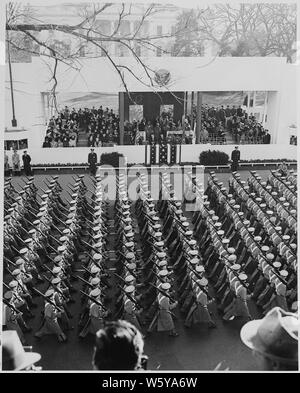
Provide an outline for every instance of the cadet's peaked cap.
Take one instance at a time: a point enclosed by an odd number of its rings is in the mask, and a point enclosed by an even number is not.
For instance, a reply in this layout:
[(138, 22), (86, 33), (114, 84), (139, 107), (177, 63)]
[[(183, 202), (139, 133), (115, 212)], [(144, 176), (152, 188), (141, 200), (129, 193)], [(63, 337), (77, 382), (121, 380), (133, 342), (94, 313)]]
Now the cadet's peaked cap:
[(135, 258), (135, 254), (131, 252), (129, 252), (125, 254), (126, 259), (130, 260)]
[(18, 258), (15, 263), (17, 265), (21, 265), (25, 263), (25, 262), (22, 258)]
[(23, 242), (28, 243), (30, 243), (34, 240), (32, 238), (28, 238)]
[(57, 266), (56, 266), (52, 269), (52, 273), (54, 274), (58, 274), (61, 270), (61, 267)]
[(135, 289), (136, 288), (132, 285), (127, 286), (125, 288), (125, 292), (128, 293), (133, 293)]
[(238, 280), (245, 281), (247, 280), (247, 275), (243, 273), (242, 273), (240, 274), (239, 274), (238, 278), (240, 279)]
[(237, 271), (241, 269), (241, 266), (239, 264), (235, 264), (231, 266), (231, 269)]
[(95, 286), (99, 284), (100, 283), (100, 279), (98, 277), (94, 277), (93, 279), (92, 277), (91, 283), (94, 287)]
[(55, 255), (54, 262), (60, 262), (62, 260), (62, 256), (61, 255), (57, 255), (56, 257)]
[(167, 261), (166, 260), (162, 260), (158, 262), (158, 265), (160, 268), (166, 266), (167, 265)]
[(198, 264), (199, 260), (199, 258), (194, 258), (190, 260), (190, 262), (193, 266), (194, 265)]
[(136, 268), (136, 264), (134, 263), (128, 263), (126, 266), (128, 270), (134, 270)]
[(125, 245), (126, 248), (130, 248), (134, 246), (134, 244), (131, 240), (130, 242), (126, 242)]
[(60, 246), (57, 248), (58, 252), (64, 252), (66, 249), (66, 247), (64, 246)]
[(198, 250), (189, 250), (188, 253), (189, 255), (194, 256), (198, 255)]
[(219, 236), (223, 236), (225, 234), (224, 230), (218, 230), (217, 233)]
[(266, 256), (267, 259), (269, 260), (273, 260), (275, 258), (274, 254), (270, 253), (269, 252)]
[(7, 300), (11, 299), (13, 294), (12, 291), (8, 291), (4, 294), (4, 298)]
[(269, 247), (264, 245), (264, 246), (261, 247), (261, 249), (263, 252), (267, 252), (271, 249)]
[(234, 254), (235, 253), (235, 249), (233, 247), (229, 247), (227, 250), (229, 254)]
[(125, 278), (125, 282), (128, 283), (135, 281), (134, 280), (134, 276), (132, 275), (127, 275)]
[(134, 233), (132, 232), (129, 232), (125, 233), (125, 236), (129, 238), (130, 238), (134, 237)]
[(280, 276), (285, 277), (289, 276), (288, 275), (288, 271), (286, 270), (282, 270), (278, 273), (280, 273)]
[(93, 259), (97, 261), (101, 260), (102, 259), (102, 255), (98, 253), (96, 253), (93, 255)]
[(22, 255), (22, 254), (26, 254), (28, 252), (28, 248), (22, 248), (19, 253)]
[(237, 258), (235, 254), (230, 254), (228, 258), (228, 259), (230, 262), (234, 262)]
[(101, 292), (99, 288), (97, 288), (93, 289), (90, 293), (90, 296), (95, 297), (99, 296)]
[(226, 238), (224, 238), (223, 240), (222, 238), (222, 243), (225, 244), (229, 244), (230, 240)]
[(13, 270), (12, 274), (13, 276), (17, 276), (22, 272), (18, 269), (15, 269), (16, 270)]
[(158, 274), (159, 276), (164, 277), (168, 275), (168, 271), (165, 269), (164, 269), (158, 272)]
[(54, 278), (51, 280), (51, 282), (54, 286), (55, 285), (59, 284), (61, 281), (62, 280), (58, 277)]
[(278, 261), (276, 261), (273, 263), (273, 267), (277, 269), (278, 269), (283, 265)]
[(16, 280), (12, 280), (9, 284), (10, 289), (11, 288), (14, 288), (18, 286), (18, 282)]
[(204, 277), (199, 280), (196, 281), (198, 282), (200, 286), (204, 286), (204, 287), (208, 285), (208, 280)]
[(45, 298), (46, 296), (47, 298), (52, 296), (54, 294), (54, 290), (51, 288), (52, 289), (48, 289), (45, 294)]
[(197, 265), (196, 268), (196, 272), (199, 273), (203, 273), (205, 270), (203, 266), (201, 265)]
[(164, 246), (164, 242), (162, 241), (157, 242), (153, 243), (158, 247), (163, 247)]
[(162, 283), (161, 288), (164, 290), (169, 290), (171, 287), (170, 283)]

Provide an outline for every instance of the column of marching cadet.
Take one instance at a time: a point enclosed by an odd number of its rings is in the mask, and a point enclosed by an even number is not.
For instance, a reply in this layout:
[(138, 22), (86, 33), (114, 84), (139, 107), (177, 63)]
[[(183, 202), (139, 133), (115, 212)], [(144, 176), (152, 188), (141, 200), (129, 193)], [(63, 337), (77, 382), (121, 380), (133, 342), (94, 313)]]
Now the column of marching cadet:
[(139, 224), (142, 247), (142, 258), (143, 260), (142, 273), (144, 285), (140, 300), (145, 311), (146, 311), (145, 320), (150, 323), (147, 330), (148, 335), (154, 331), (168, 331), (170, 336), (174, 337), (178, 336), (174, 322), (175, 316), (173, 312), (178, 303), (174, 298), (173, 287), (173, 272), (168, 265), (168, 257), (166, 245), (161, 231), (162, 229), (160, 222), (151, 193), (148, 186), (148, 180), (143, 173), (138, 177), (139, 183), (139, 198), (136, 203), (135, 209)]
[(178, 289), (180, 309), (183, 314), (185, 319), (184, 326), (189, 327), (195, 324), (202, 323), (206, 324), (210, 327), (217, 327), (212, 319), (207, 305), (212, 302), (213, 298), (208, 292), (208, 281), (205, 276), (205, 271), (200, 253), (195, 239), (193, 239), (193, 232), (189, 228), (188, 219), (184, 216), (182, 208), (182, 199), (178, 199), (169, 180), (169, 176), (166, 172), (162, 174), (162, 191), (159, 205), (160, 213), (163, 219), (164, 223), (163, 231), (166, 235), (166, 241), (175, 273), (178, 281)]

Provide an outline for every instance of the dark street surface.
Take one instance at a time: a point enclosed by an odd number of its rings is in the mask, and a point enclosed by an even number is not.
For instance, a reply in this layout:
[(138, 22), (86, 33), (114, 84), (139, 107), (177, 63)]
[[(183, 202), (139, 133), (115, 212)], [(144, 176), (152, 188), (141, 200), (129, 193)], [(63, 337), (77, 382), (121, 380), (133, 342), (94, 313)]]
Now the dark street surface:
[[(217, 329), (208, 329), (204, 327), (193, 327), (188, 329), (183, 326), (183, 316), (176, 310), (177, 319), (175, 324), (179, 334), (178, 338), (170, 337), (166, 334), (153, 332), (145, 341), (145, 354), (149, 356), (148, 369), (153, 370), (213, 370), (219, 363), (223, 362), (221, 369), (228, 368), (232, 370), (256, 370), (256, 365), (250, 351), (242, 343), (239, 337), (239, 332), (244, 322), (237, 320), (224, 323), (217, 311), (215, 304), (209, 306), (217, 325)], [(67, 306), (73, 315), (72, 323), (75, 329), (67, 333), (68, 339), (66, 343), (59, 344), (55, 336), (45, 336), (38, 340), (32, 336), (39, 328), (42, 320), (43, 300), (40, 296), (33, 299), (40, 306), (33, 310), (35, 317), (28, 322), (33, 329), (32, 333), (26, 334), (27, 344), (33, 346), (33, 351), (41, 353), (42, 358), (39, 364), (46, 370), (92, 370), (91, 362), (94, 338), (90, 335), (84, 339), (78, 339), (78, 317), (81, 311), (80, 292), (82, 285), (81, 281), (75, 281), (73, 285), (77, 291), (73, 296), (76, 302)], [(59, 182), (65, 189), (67, 184), (74, 182), (71, 175), (60, 175)], [(46, 175), (37, 175), (34, 182), (38, 188), (46, 189), (46, 185), (42, 182)], [(227, 187), (230, 174), (220, 174), (216, 177)], [(110, 250), (114, 249), (114, 235), (110, 234)], [(242, 179), (246, 179), (249, 175), (249, 171), (240, 171)], [(251, 310), (254, 317), (258, 316), (255, 306), (251, 304)], [(36, 287), (43, 293), (46, 288), (45, 283)], [(266, 178), (270, 171), (259, 171), (262, 177)], [(91, 186), (91, 181), (87, 174), (84, 179), (87, 185)], [(116, 299), (113, 295), (114, 287), (109, 292), (109, 298)], [(139, 250), (139, 237), (137, 232), (136, 237), (137, 246)], [(17, 183), (22, 184), (21, 178), (14, 178)], [(110, 267), (114, 267), (113, 252)], [(68, 196), (64, 192), (62, 196), (66, 200)], [(110, 208), (110, 219), (113, 215), (112, 208)], [(80, 271), (80, 261), (77, 267)], [(208, 178), (205, 174), (205, 183)], [(113, 306), (112, 302), (108, 307)]]

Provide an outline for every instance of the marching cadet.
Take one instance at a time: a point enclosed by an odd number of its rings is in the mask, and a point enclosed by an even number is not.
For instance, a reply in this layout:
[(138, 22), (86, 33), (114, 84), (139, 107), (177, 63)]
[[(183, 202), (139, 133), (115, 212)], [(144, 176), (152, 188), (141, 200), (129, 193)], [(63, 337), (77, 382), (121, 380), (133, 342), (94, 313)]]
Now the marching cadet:
[[(247, 278), (247, 274), (241, 273), (236, 277), (231, 271), (229, 274), (230, 283), (231, 287), (234, 281), (233, 292), (234, 290), (234, 301), (232, 305), (227, 309), (223, 317), (224, 320), (230, 320), (236, 317), (244, 318), (248, 320), (252, 319), (248, 306), (247, 301), (248, 298), (247, 293), (247, 286), (246, 282)], [(231, 273), (233, 276), (230, 277)]]
[(194, 300), (186, 317), (184, 323), (184, 327), (190, 327), (195, 324), (202, 323), (207, 324), (209, 328), (216, 328), (216, 324), (212, 319), (210, 313), (208, 309), (208, 280), (204, 277), (199, 280), (193, 281)]
[(176, 337), (178, 336), (173, 320), (171, 311), (177, 307), (178, 303), (177, 301), (173, 302), (170, 298), (168, 291), (170, 290), (171, 286), (169, 283), (163, 283), (160, 287), (162, 291), (157, 294), (158, 300), (158, 310), (150, 325), (148, 329), (148, 334), (155, 330), (160, 332), (165, 331), (169, 332), (169, 336)]
[(58, 319), (61, 315), (62, 311), (58, 306), (56, 306), (54, 297), (55, 293), (53, 289), (48, 289), (44, 296), (45, 300), (44, 313), (44, 317), (43, 321), (42, 326), (34, 335), (36, 338), (40, 338), (45, 335), (53, 334), (57, 336), (59, 342), (66, 342), (67, 338), (60, 326)]
[(103, 305), (100, 299), (101, 292), (98, 287), (90, 292), (89, 299), (89, 319), (87, 323), (81, 332), (80, 331), (79, 337), (82, 338), (86, 337), (89, 333), (94, 334), (103, 327), (104, 321), (108, 314), (104, 309)]
[(13, 330), (17, 331), (19, 338), (24, 346), (26, 342), (25, 340), (24, 333), (29, 333), (32, 329), (28, 327), (22, 316), (24, 314), (16, 307), (16, 299), (11, 291), (7, 291), (4, 295), (4, 299), (3, 318), (4, 318), (3, 325), (6, 326), (7, 330)]
[(141, 324), (139, 320), (142, 309), (138, 310), (137, 311), (136, 304), (135, 302), (134, 304), (135, 296), (135, 287), (133, 281), (130, 286), (129, 284), (130, 284), (127, 279), (127, 286), (125, 287), (124, 296), (124, 313), (123, 311), (122, 319), (126, 320), (130, 322), (142, 333), (142, 329)]

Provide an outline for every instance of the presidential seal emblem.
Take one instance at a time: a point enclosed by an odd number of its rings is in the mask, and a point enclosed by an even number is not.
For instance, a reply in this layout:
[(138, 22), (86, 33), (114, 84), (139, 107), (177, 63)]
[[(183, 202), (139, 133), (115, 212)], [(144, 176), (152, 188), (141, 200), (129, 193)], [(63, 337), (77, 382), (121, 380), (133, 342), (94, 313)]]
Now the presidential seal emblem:
[(155, 74), (154, 79), (156, 83), (160, 86), (164, 86), (168, 84), (171, 78), (170, 72), (168, 70), (162, 69), (160, 69), (155, 72)]

